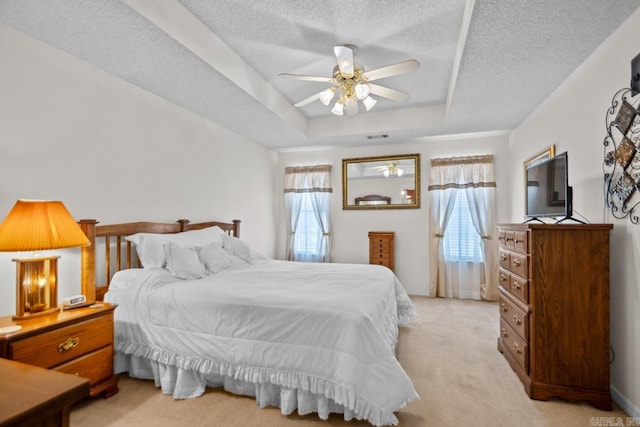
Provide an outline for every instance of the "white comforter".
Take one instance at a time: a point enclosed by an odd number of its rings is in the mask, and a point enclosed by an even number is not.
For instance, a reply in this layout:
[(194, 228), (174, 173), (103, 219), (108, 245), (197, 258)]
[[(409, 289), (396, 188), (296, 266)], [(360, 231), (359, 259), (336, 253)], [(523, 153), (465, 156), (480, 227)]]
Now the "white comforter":
[(321, 396), (344, 408), (345, 416), (368, 420), (375, 425), (396, 424), (398, 420), (393, 413), (418, 396), (410, 380), (395, 357), (398, 325), (415, 319), (415, 310), (395, 275), (387, 268), (371, 265), (306, 263), (266, 260), (257, 264), (231, 269), (196, 280), (178, 280), (165, 269), (132, 269), (116, 273), (104, 300), (118, 304), (115, 314), (116, 326), (116, 372), (128, 371), (132, 376), (150, 377), (143, 369), (136, 375), (136, 365), (130, 361), (137, 358), (150, 360), (173, 372), (170, 376), (154, 367), (153, 376), (163, 389), (177, 398), (194, 397), (202, 394), (206, 385), (212, 385), (212, 378), (220, 376), (254, 384), (268, 384)]

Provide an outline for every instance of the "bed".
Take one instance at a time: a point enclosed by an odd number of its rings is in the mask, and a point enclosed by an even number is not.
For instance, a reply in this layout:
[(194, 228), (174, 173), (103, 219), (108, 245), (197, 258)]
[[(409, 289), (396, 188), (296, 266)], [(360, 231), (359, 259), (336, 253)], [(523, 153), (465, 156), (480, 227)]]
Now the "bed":
[(260, 407), (277, 406), (285, 416), (295, 411), (302, 415), (315, 413), (324, 420), (332, 413), (342, 413), (345, 419), (364, 419), (377, 426), (398, 424), (396, 412), (418, 396), (412, 383), (395, 356), (398, 326), (415, 319), (415, 309), (393, 272), (385, 267), (373, 265), (305, 263), (274, 260), (260, 254), (239, 238), (240, 221), (191, 223), (185, 219), (172, 224), (142, 222), (101, 226), (94, 220), (81, 220), (80, 225), (93, 245), (82, 249), (82, 291), (89, 298), (115, 303), (115, 372), (152, 380), (164, 392), (178, 399), (199, 397), (207, 387), (222, 387), (229, 392), (253, 397)]

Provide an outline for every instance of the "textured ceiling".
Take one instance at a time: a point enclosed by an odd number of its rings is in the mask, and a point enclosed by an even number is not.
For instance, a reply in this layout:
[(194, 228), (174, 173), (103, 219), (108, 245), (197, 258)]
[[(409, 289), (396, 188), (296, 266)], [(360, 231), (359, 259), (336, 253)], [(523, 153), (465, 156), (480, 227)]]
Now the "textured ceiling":
[[(512, 130), (589, 56), (640, 4), (640, 0), (476, 0), (321, 1), (301, 0), (246, 1), (212, 0), (1, 0), (0, 22), (53, 46), (215, 122), (268, 148), (285, 148), (324, 145), (347, 146), (404, 141), (424, 137)], [(281, 73), (306, 74), (329, 77), (335, 64), (333, 45), (356, 44), (356, 61), (369, 70), (416, 58), (422, 65), (418, 71), (379, 80), (378, 84), (409, 93), (409, 99), (401, 104), (380, 98), (373, 110), (349, 117), (337, 117), (317, 101), (299, 109), (291, 105), (327, 87), (324, 83), (295, 81), (277, 77)], [(366, 135), (389, 134), (386, 140), (368, 140)]]

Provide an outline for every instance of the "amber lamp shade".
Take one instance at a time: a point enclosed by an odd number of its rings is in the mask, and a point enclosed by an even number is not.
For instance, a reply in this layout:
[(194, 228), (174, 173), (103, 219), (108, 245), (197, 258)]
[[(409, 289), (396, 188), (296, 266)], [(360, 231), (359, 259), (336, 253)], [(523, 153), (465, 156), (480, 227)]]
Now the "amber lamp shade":
[[(18, 200), (0, 226), (0, 251), (6, 252), (35, 251), (67, 248), (90, 245), (89, 241), (61, 201)], [(60, 256), (48, 256), (44, 257), (34, 254), (33, 256), (13, 259), (16, 264), (16, 314), (13, 319), (22, 319), (58, 311), (57, 304), (57, 261)]]

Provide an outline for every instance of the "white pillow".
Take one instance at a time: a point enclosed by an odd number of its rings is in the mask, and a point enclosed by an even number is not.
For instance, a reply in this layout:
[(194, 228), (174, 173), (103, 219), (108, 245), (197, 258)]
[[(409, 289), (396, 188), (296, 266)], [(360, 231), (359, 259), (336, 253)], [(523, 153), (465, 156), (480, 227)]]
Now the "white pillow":
[(239, 258), (248, 263), (252, 263), (253, 261), (252, 252), (250, 246), (245, 242), (237, 238), (227, 235), (223, 236), (223, 242), (222, 246), (229, 254), (234, 255)]
[(214, 243), (198, 249), (198, 254), (208, 273), (211, 274), (217, 273), (228, 268), (232, 262), (231, 256), (219, 245)]
[(204, 266), (200, 260), (197, 249), (193, 248), (185, 248), (173, 243), (164, 244), (164, 249), (166, 260), (166, 268), (176, 277), (183, 279), (198, 279), (203, 277), (207, 274)]
[(169, 243), (174, 243), (182, 247), (191, 248), (202, 247), (212, 243), (217, 243), (221, 246), (223, 237), (227, 235), (221, 228), (215, 226), (197, 230), (192, 230), (180, 233), (172, 234), (139, 233), (125, 237), (125, 239), (135, 244), (136, 251), (144, 268), (162, 268), (166, 266), (165, 256), (163, 246)]

